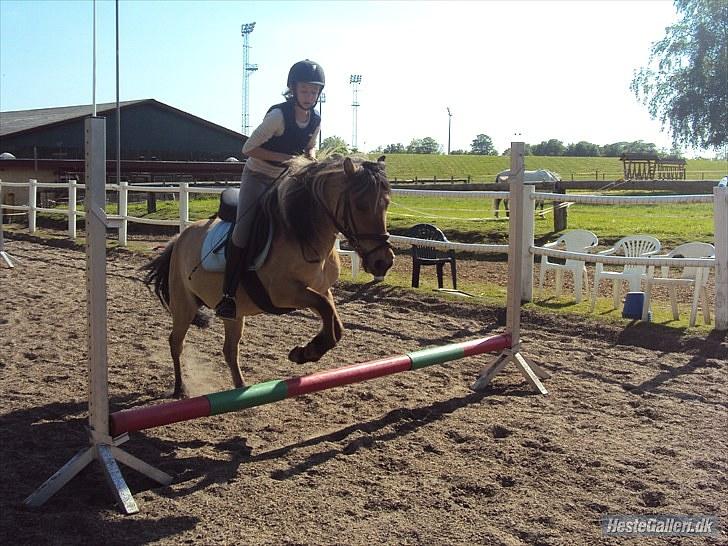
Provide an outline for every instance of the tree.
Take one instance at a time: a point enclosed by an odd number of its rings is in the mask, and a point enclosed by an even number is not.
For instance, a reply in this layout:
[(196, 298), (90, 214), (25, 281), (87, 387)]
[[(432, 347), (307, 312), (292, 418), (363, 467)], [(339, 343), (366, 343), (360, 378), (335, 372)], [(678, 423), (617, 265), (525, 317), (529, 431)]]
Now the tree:
[(421, 139), (413, 139), (407, 148), (407, 153), (420, 154), (439, 154), (442, 150), (442, 146), (437, 141), (430, 137), (425, 137)]
[(601, 155), (605, 157), (620, 157), (624, 152), (626, 147), (629, 143), (623, 141), (605, 145), (601, 147)]
[(581, 141), (569, 144), (564, 153), (565, 156), (580, 157), (596, 157), (600, 156), (600, 149), (598, 145), (585, 141)]
[(321, 150), (325, 150), (329, 153), (335, 153), (343, 155), (349, 153), (349, 149), (347, 144), (345, 140), (341, 137), (335, 136), (331, 136), (323, 139), (321, 146)]
[(533, 155), (540, 156), (560, 156), (564, 155), (565, 147), (562, 141), (555, 139), (551, 139), (547, 141), (543, 141), (539, 144), (533, 145), (531, 148)]
[(645, 142), (641, 140), (637, 140), (626, 144), (623, 152), (634, 153), (657, 154), (658, 151), (655, 143)]
[(390, 144), (384, 147), (385, 148), (381, 151), (386, 154), (406, 153), (406, 149), (404, 145), (400, 143)]
[(728, 3), (723, 0), (675, 0), (675, 7), (682, 17), (678, 22), (666, 28), (666, 37), (652, 45), (648, 66), (640, 68), (635, 74), (630, 86), (637, 98), (647, 105), (652, 119), (659, 118), (663, 125), (668, 124), (674, 142), (702, 148), (719, 148), (728, 145), (728, 50)]
[(475, 155), (498, 155), (491, 138), (487, 135), (483, 134), (478, 134), (471, 144), (471, 153)]

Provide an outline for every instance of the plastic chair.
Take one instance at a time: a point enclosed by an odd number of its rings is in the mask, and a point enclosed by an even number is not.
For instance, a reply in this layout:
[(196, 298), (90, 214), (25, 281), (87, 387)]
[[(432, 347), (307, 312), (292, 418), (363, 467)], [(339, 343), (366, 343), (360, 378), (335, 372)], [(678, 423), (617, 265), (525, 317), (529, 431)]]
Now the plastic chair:
[[(620, 299), (620, 290), (622, 281), (627, 281), (631, 292), (641, 292), (641, 280), (646, 277), (647, 266), (641, 265), (624, 265), (622, 271), (610, 271), (604, 270), (604, 264), (596, 263), (594, 278), (594, 287), (592, 295), (590, 312), (594, 310), (601, 280), (612, 280), (613, 286), (613, 301), (615, 309), (619, 307)], [(598, 253), (600, 255), (608, 255), (621, 254), (626, 257), (641, 257), (654, 255), (661, 250), (661, 243), (654, 237), (647, 235), (626, 236), (617, 241), (613, 247)]]
[(337, 236), (335, 243), (335, 251), (340, 255), (348, 256), (351, 261), (352, 275), (352, 279), (355, 280), (359, 274), (360, 266), (360, 258), (358, 254), (355, 250), (341, 249), (341, 241)]
[[(679, 277), (670, 277), (670, 266), (661, 266), (661, 274), (658, 278), (654, 276), (654, 266), (650, 266), (647, 273), (645, 296), (642, 314), (642, 320), (648, 320), (652, 288), (657, 285), (667, 286), (669, 290), (673, 315), (674, 320), (679, 320), (679, 313), (677, 301), (677, 286), (694, 286), (689, 326), (695, 326), (698, 305), (701, 299), (704, 320), (704, 324), (710, 324), (710, 312), (706, 285), (710, 272), (710, 267), (683, 267)], [(693, 242), (680, 245), (663, 257), (672, 258), (712, 258), (715, 254), (715, 248), (711, 244), (699, 242)]]
[[(541, 256), (539, 280), (539, 296), (542, 292), (544, 280), (548, 270), (555, 270), (556, 296), (561, 296), (563, 284), (563, 271), (571, 272), (574, 282), (575, 300), (579, 304), (582, 299), (582, 286), (588, 293), (589, 287), (588, 275), (585, 262), (577, 259), (566, 259), (564, 264), (552, 262), (547, 256)], [(598, 237), (590, 231), (584, 230), (572, 230), (561, 235), (556, 241), (545, 244), (543, 248), (552, 248), (564, 245), (566, 251), (588, 253), (598, 245)]]
[[(443, 289), (443, 269), (445, 264), (449, 263), (451, 271), (453, 289), (457, 289), (456, 270), (456, 260), (454, 251), (441, 251), (428, 247), (424, 247), (412, 245), (412, 287), (419, 288), (420, 267), (424, 265), (435, 265), (437, 270), (438, 288)], [(432, 224), (423, 224), (414, 225), (408, 232), (408, 237), (448, 242), (447, 238), (441, 230)]]

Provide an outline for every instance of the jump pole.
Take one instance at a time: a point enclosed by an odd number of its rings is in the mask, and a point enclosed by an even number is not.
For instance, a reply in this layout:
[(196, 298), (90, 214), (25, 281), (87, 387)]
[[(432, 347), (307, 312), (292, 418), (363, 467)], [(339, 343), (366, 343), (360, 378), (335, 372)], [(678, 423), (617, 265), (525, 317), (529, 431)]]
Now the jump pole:
[(533, 185), (524, 185), (525, 159), (525, 142), (511, 142), (510, 174), (508, 179), (509, 187), (509, 225), (508, 280), (505, 334), (510, 336), (511, 346), (504, 350), (492, 361), (482, 369), (479, 377), (472, 386), (472, 390), (483, 391), (494, 377), (504, 369), (507, 364), (512, 362), (535, 390), (544, 395), (548, 392), (540, 380), (549, 377), (548, 373), (524, 355), (520, 349), (520, 313), (522, 301), (530, 299), (531, 278), (533, 271), (530, 247), (533, 243), (534, 203), (531, 197), (534, 191)]
[(498, 351), (511, 346), (510, 335), (502, 334), (404, 354), (323, 371), (308, 375), (264, 382), (245, 387), (162, 404), (119, 411), (110, 415), (110, 431), (114, 436), (193, 419), (230, 412), (276, 402), (286, 399), (407, 371), (415, 370), (479, 354)]
[(117, 464), (118, 460), (161, 484), (166, 485), (172, 482), (172, 477), (117, 447), (129, 439), (128, 435), (111, 436), (109, 429), (107, 346), (106, 259), (106, 227), (115, 227), (105, 214), (106, 158), (106, 138), (105, 119), (93, 116), (85, 120), (86, 234), (86, 272), (88, 343), (89, 447), (83, 448), (32, 494), (23, 501), (26, 506), (39, 507), (92, 461), (98, 460), (112, 492), (117, 502), (126, 514), (138, 513), (138, 508)]

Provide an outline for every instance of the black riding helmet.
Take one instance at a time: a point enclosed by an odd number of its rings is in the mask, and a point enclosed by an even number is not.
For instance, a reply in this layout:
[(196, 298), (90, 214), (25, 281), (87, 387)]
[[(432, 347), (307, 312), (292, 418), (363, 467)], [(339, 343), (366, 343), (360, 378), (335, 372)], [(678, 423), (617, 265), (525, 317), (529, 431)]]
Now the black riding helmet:
[(287, 82), (287, 88), (294, 92), (296, 82), (304, 83), (308, 83), (320, 85), (322, 89), (325, 85), (325, 77), (323, 69), (319, 64), (308, 59), (294, 63), (289, 72)]

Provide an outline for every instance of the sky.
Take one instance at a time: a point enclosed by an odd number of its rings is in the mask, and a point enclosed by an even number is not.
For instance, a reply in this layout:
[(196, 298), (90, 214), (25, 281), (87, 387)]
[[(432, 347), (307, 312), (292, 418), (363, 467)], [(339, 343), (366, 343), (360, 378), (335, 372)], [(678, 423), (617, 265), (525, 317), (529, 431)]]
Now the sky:
[[(363, 76), (358, 89), (357, 144), (365, 152), (394, 143), (409, 144), (413, 138), (433, 137), (447, 151), (450, 121), (450, 148), (468, 150), (477, 134), (489, 135), (500, 153), (515, 139), (534, 144), (554, 137), (567, 143), (585, 140), (602, 145), (612, 142), (642, 140), (670, 149), (672, 139), (628, 88), (635, 70), (647, 64), (650, 47), (678, 17), (670, 0), (495, 1), (314, 1), (141, 1), (123, 0), (119, 3), (120, 100), (154, 99), (242, 133), (243, 23), (257, 23), (250, 37), (250, 63), (259, 66), (250, 76), (249, 121), (254, 129), (271, 105), (281, 102), (288, 70), (294, 62), (308, 57), (324, 67), (327, 79), (322, 127), (323, 137), (338, 136), (350, 144), (353, 138), (352, 73)], [(0, 112), (92, 103), (93, 1), (0, 0)], [(96, 102), (115, 102), (115, 1), (96, 1)]]

